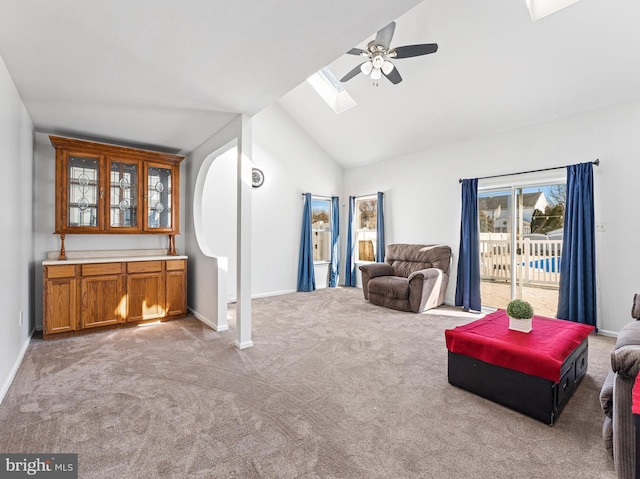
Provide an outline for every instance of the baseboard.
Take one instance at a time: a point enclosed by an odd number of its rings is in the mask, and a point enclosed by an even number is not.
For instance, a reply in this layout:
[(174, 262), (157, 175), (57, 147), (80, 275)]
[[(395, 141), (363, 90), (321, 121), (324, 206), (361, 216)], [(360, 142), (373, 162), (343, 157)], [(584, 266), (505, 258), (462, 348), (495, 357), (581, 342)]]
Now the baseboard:
[(599, 335), (616, 338), (618, 337), (618, 333), (616, 332), (608, 331), (606, 330), (598, 329), (597, 334)]
[(253, 346), (253, 342), (251, 341), (247, 341), (240, 343), (237, 341), (236, 340), (235, 345), (240, 350), (248, 348)]
[(190, 308), (187, 309), (193, 314), (193, 316), (197, 319), (211, 328), (215, 331), (221, 332), (229, 330), (228, 324), (223, 325), (218, 327), (213, 321), (207, 318), (196, 311)]
[(34, 333), (34, 330), (32, 330), (29, 335), (20, 352), (7, 378), (2, 386), (0, 390), (0, 404), (1, 404), (14, 378), (22, 362), (27, 349), (30, 343), (32, 337)]
[[(297, 291), (294, 289), (292, 290), (275, 291), (273, 292), (261, 293), (255, 294), (251, 296), (251, 299), (255, 299), (267, 297), (278, 296), (294, 293)], [(237, 303), (237, 298), (233, 297), (228, 300), (228, 304), (232, 304)]]

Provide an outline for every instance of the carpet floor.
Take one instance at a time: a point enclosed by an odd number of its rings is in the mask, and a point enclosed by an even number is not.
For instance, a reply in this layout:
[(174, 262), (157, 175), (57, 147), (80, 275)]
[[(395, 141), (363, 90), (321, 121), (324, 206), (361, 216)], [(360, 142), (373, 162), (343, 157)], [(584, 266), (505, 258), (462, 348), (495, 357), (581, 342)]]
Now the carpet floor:
[(544, 424), (448, 384), (444, 330), (479, 318), (446, 306), (419, 315), (388, 310), (365, 302), (360, 289), (337, 288), (253, 300), (253, 347), (239, 352), (234, 346), (235, 322), (230, 309), (230, 331), (217, 333), (193, 318), (141, 327), (51, 341), (33, 340), (0, 409), (0, 451), (10, 453), (78, 453), (80, 478), (444, 478), (615, 478), (614, 467), (601, 438), (602, 415), (597, 397), (607, 371), (614, 339), (593, 335), (589, 339), (589, 371), (553, 427)]

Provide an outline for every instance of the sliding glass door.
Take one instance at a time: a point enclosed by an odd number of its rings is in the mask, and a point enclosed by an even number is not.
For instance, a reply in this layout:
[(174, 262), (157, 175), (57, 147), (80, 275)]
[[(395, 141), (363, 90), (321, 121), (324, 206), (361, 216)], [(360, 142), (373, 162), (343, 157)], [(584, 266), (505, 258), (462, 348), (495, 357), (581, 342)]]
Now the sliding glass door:
[(531, 185), (496, 189), (480, 190), (478, 196), (478, 207), (480, 227), (480, 260), (482, 305), (504, 309), (511, 299), (520, 298), (530, 301), (537, 315), (555, 317), (557, 308), (565, 197), (565, 184), (535, 186)]

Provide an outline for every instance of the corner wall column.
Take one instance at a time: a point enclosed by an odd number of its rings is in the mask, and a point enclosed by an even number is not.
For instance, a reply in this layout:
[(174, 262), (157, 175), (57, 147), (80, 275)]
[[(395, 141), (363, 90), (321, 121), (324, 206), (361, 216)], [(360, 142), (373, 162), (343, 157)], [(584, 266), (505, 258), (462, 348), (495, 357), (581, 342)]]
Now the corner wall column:
[(240, 140), (238, 146), (238, 176), (237, 226), (237, 308), (236, 313), (237, 335), (235, 346), (239, 349), (244, 349), (253, 346), (251, 338), (251, 203), (252, 183), (251, 178), (252, 158), (252, 131), (251, 118), (242, 114)]

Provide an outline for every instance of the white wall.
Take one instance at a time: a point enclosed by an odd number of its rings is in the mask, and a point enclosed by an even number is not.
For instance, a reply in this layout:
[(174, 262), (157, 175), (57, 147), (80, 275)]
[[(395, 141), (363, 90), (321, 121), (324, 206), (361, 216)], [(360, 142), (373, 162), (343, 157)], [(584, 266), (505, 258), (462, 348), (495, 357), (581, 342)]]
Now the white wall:
[[(0, 318), (0, 400), (2, 401), (15, 374), (25, 351), (34, 325), (33, 299), (31, 294), (35, 267), (34, 263), (32, 234), (33, 224), (32, 187), (33, 163), (33, 125), (29, 116), (1, 57), (0, 59), (0, 161), (2, 173), (4, 200), (0, 204), (0, 221), (2, 236), (2, 273), (0, 277), (0, 303), (2, 307)], [(23, 316), (22, 325), (18, 324), (21, 312)]]
[[(189, 257), (188, 266), (188, 306), (198, 318), (213, 327), (226, 322), (226, 308), (220, 308), (221, 304), (226, 304), (227, 296), (227, 279), (224, 270), (228, 268), (226, 264), (213, 256), (216, 252), (204, 245), (199, 244), (194, 222), (194, 216), (199, 214), (204, 224), (207, 216), (207, 208), (218, 206), (204, 204), (200, 198), (196, 198), (198, 191), (197, 185), (200, 180), (204, 186), (211, 181), (207, 177), (208, 160), (236, 145), (238, 139), (242, 133), (242, 120), (240, 116), (187, 156), (186, 161), (186, 188), (182, 190), (185, 209), (186, 226), (185, 233), (185, 245), (186, 253)], [(236, 237), (235, 232), (230, 233), (219, 227), (218, 231), (211, 231), (215, 243), (215, 235), (225, 235), (230, 234)], [(224, 298), (219, 298), (220, 290), (224, 291)], [(218, 317), (225, 314), (224, 318)], [(225, 284), (221, 285), (222, 280)]]
[(236, 301), (237, 258), (237, 148), (233, 147), (215, 158), (211, 164), (206, 176), (202, 194), (203, 233), (207, 244), (212, 254), (217, 257), (226, 257), (228, 266), (227, 275), (227, 301)]
[[(42, 310), (43, 276), (42, 268), (40, 264), (45, 259), (49, 251), (60, 251), (60, 236), (53, 234), (55, 227), (55, 150), (49, 139), (49, 135), (45, 133), (35, 133), (35, 152), (34, 191), (33, 199), (34, 207), (34, 252), (36, 261), (34, 294), (35, 298), (35, 313), (37, 329), (42, 329)], [(168, 245), (168, 235), (79, 235), (67, 234), (65, 240), (65, 251), (108, 250), (147, 249), (166, 249)], [(176, 249), (181, 255), (184, 251), (184, 234), (176, 235)], [(184, 233), (185, 223), (184, 213), (185, 208), (181, 197), (180, 214), (180, 231)], [(181, 176), (180, 181), (180, 191), (184, 193), (185, 177), (185, 160), (180, 165)]]
[(454, 253), (451, 278), (446, 296), (447, 302), (454, 302), (460, 218), (460, 177), (467, 178), (573, 164), (601, 159), (601, 166), (594, 168), (596, 223), (605, 224), (605, 231), (596, 234), (599, 328), (604, 332), (616, 332), (631, 319), (630, 310), (633, 294), (640, 291), (640, 256), (635, 248), (640, 236), (640, 222), (636, 221), (640, 204), (640, 162), (638, 158), (640, 151), (640, 103), (635, 102), (589, 112), (535, 126), (483, 137), (432, 150), (388, 160), (369, 166), (345, 170), (345, 192), (350, 195), (366, 194), (378, 190), (385, 192), (386, 244), (397, 242), (445, 243), (452, 246)]
[[(296, 291), (303, 204), (302, 194), (307, 192), (322, 196), (340, 196), (341, 204), (346, 203), (346, 199), (342, 197), (342, 168), (303, 131), (279, 105), (275, 104), (256, 115), (253, 120), (253, 159), (255, 166), (261, 169), (266, 177), (261, 187), (252, 189), (252, 251), (253, 263), (252, 292), (254, 296)], [(328, 268), (326, 264), (315, 266), (316, 288), (324, 287), (328, 282)], [(342, 217), (348, 212), (342, 207), (340, 213)]]

